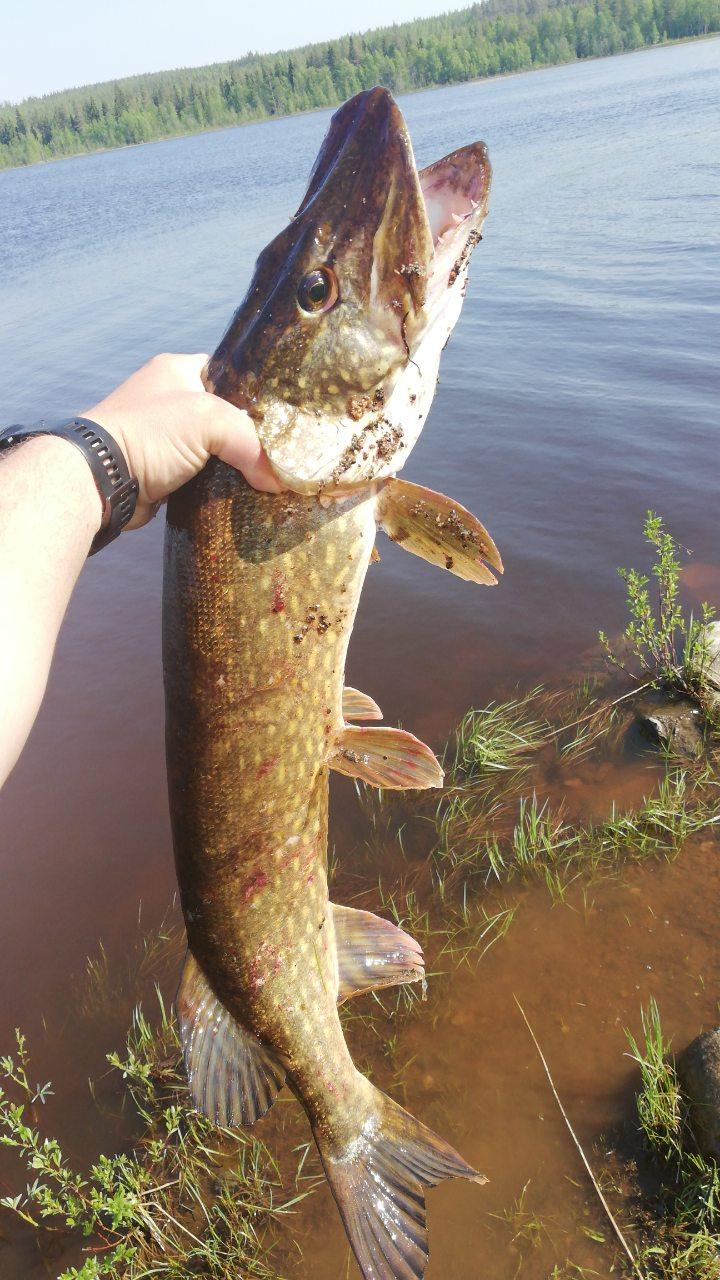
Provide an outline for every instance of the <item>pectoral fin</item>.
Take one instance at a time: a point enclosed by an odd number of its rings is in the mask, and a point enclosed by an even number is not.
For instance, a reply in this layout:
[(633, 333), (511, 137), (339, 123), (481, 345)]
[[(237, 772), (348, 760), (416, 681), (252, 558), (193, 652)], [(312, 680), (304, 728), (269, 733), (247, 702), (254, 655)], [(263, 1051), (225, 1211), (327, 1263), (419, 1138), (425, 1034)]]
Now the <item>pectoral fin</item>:
[(333, 904), (333, 915), (339, 971), (339, 988), (338, 1001), (342, 1002), (366, 991), (424, 979), (424, 964), (422, 948), (410, 935), (392, 923), (370, 912)]
[(391, 479), (380, 491), (377, 501), (378, 522), (392, 540), (429, 562), (445, 568), (464, 580), (493, 585), (497, 580), (484, 561), (498, 572), (503, 573), (502, 560), (492, 539), (482, 524), (462, 506), (443, 495), (426, 488), (398, 479)]
[(338, 739), (336, 752), (329, 760), (330, 767), (349, 776), (359, 778), (369, 784), (388, 789), (423, 789), (442, 786), (444, 777), (443, 770), (431, 750), (412, 734), (395, 728), (346, 726)]
[(253, 1124), (269, 1110), (285, 1081), (285, 1070), (275, 1055), (256, 1037), (237, 1022), (215, 995), (192, 953), (188, 951), (176, 1003), (178, 1025), (191, 1093), (195, 1107), (215, 1123), (227, 1127)]
[(382, 711), (371, 697), (351, 687), (345, 687), (343, 691), (342, 704), (342, 712), (344, 720), (382, 720)]

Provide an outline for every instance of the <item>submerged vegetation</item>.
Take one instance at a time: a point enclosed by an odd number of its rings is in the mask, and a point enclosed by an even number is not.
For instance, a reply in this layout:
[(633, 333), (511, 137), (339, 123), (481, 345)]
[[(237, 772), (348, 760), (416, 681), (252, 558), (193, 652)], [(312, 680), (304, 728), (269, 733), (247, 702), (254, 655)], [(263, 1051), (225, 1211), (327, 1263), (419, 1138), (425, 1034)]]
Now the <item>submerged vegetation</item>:
[(645, 792), (635, 804), (624, 809), (612, 802), (608, 813), (593, 820), (572, 814), (570, 802), (592, 788), (598, 776), (621, 778), (633, 753), (640, 762), (641, 744), (626, 745), (633, 732), (633, 715), (626, 711), (622, 697), (610, 703), (589, 683), (562, 697), (537, 689), (525, 696), (467, 712), (446, 757), (446, 785), (434, 814), (421, 815), (432, 822), (436, 835), (429, 861), (434, 898), (446, 913), (452, 902), (466, 903), (485, 886), (537, 881), (544, 883), (555, 901), (563, 901), (574, 886), (585, 886), (652, 858), (674, 859), (690, 838), (717, 826), (720, 797), (720, 749), (709, 742), (705, 755), (691, 761), (679, 760), (669, 751), (662, 755), (645, 753)]
[[(682, 765), (668, 756), (660, 781), (647, 777), (653, 789), (634, 807), (623, 811), (612, 806), (609, 816), (590, 822), (571, 821), (567, 815), (564, 779), (578, 780), (578, 761), (588, 751), (588, 738), (605, 737), (605, 749), (615, 723), (602, 704), (588, 710), (583, 734), (561, 706), (537, 692), (526, 704), (528, 719), (523, 727), (519, 722), (517, 701), (471, 712), (471, 731), (468, 738), (468, 718), (462, 723), (446, 789), (437, 811), (439, 842), (434, 854), (435, 878), (444, 895), (448, 882), (509, 882), (517, 878), (543, 880), (555, 899), (562, 900), (573, 883), (615, 874), (625, 865), (656, 857), (676, 857), (689, 837), (715, 823), (718, 803), (718, 760), (714, 757)], [(498, 782), (494, 765), (478, 767), (474, 756), (473, 735), (485, 732), (485, 721), (496, 726), (506, 717), (506, 731), (515, 734), (512, 758)], [(539, 718), (545, 701), (556, 714), (554, 721), (548, 717), (543, 733)]]
[(593, 4), (563, 0), (487, 0), (466, 9), (270, 55), (250, 55), (225, 63), (138, 76), (30, 99), (18, 106), (0, 106), (0, 168), (29, 164), (40, 160), (127, 145), (334, 105), (359, 91), (380, 83), (397, 93), (620, 52), (720, 30), (720, 0), (593, 0)]

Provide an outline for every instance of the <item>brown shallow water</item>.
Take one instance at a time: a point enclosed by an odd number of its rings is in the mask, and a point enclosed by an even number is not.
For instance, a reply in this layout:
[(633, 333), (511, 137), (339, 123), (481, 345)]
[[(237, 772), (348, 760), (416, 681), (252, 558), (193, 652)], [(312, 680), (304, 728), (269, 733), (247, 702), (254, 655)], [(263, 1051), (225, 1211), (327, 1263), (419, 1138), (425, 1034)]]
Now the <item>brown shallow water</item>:
[[(568, 1259), (607, 1277), (612, 1263), (613, 1247), (589, 1241), (582, 1228), (600, 1232), (609, 1240), (609, 1230), (569, 1138), (514, 1000), (519, 1000), (541, 1042), (559, 1092), (584, 1148), (599, 1167), (595, 1146), (630, 1115), (636, 1073), (626, 1056), (625, 1026), (638, 1031), (640, 1005), (654, 995), (660, 1003), (666, 1030), (679, 1046), (718, 1016), (718, 967), (716, 915), (706, 909), (709, 896), (716, 902), (720, 881), (717, 846), (709, 842), (673, 865), (627, 875), (625, 884), (595, 890), (588, 901), (552, 909), (543, 890), (527, 891), (509, 934), (486, 955), (476, 972), (455, 971), (426, 1010), (404, 1030), (397, 1056), (413, 1063), (403, 1075), (410, 1104), (442, 1131), (452, 1133), (464, 1153), (491, 1178), (486, 1188), (445, 1185), (430, 1195), (432, 1256), (428, 1275), (439, 1280), (513, 1279), (540, 1280)], [(303, 1245), (317, 1269), (299, 1267), (296, 1275), (343, 1276), (343, 1241), (320, 1230), (326, 1213), (314, 1205), (318, 1228)], [(540, 1217), (545, 1227), (540, 1245), (532, 1249), (512, 1239), (524, 1220), (509, 1225), (498, 1220), (528, 1185), (525, 1208)]]
[[(473, 591), (386, 545), (368, 580), (352, 645), (349, 679), (381, 701), (388, 723), (401, 722), (439, 748), (464, 710), (541, 680), (558, 687), (592, 650), (599, 626), (614, 633), (624, 622), (616, 565), (642, 561), (640, 529), (645, 508), (655, 506), (694, 555), (685, 578), (687, 600), (720, 602), (715, 474), (717, 369), (712, 333), (718, 319), (716, 113), (713, 108), (720, 40), (410, 98), (406, 109), (422, 163), (474, 136), (486, 136), (495, 166), (495, 199), (458, 334), (447, 352), (435, 408), (406, 474), (452, 494), (478, 512), (498, 541), (508, 570), (501, 588)], [(560, 1092), (587, 1150), (631, 1115), (634, 1078), (622, 1027), (638, 1029), (640, 1005), (657, 995), (666, 1031), (678, 1045), (717, 1019), (717, 848), (699, 842), (672, 866), (654, 863), (557, 908), (542, 889), (524, 889), (515, 925), (476, 968), (449, 973), (400, 1034), (394, 1060), (410, 1107), (445, 1133), (492, 1179), (485, 1189), (448, 1185), (431, 1194), (432, 1279), (539, 1280), (567, 1258), (609, 1276), (613, 1249), (591, 1242), (583, 1228), (606, 1232), (513, 1000), (520, 998), (547, 1054)], [(160, 654), (161, 530), (159, 522), (88, 563), (61, 637), (47, 698), (26, 752), (0, 798), (0, 1050), (19, 1024), (29, 1034), (37, 1077), (56, 1082), (45, 1120), (79, 1159), (121, 1139), (131, 1125), (100, 1112), (88, 1094), (88, 1077), (103, 1078), (105, 1052), (124, 1038), (128, 1010), (94, 1020), (77, 1015), (77, 979), (102, 937), (112, 965), (122, 966), (138, 923), (159, 921), (174, 891), (164, 774)], [(156, 349), (211, 347), (241, 294), (253, 255), (294, 206), (325, 123), (320, 115), (0, 175), (6, 222), (2, 281), (12, 319), (0, 332), (8, 421), (78, 408)], [(299, 1280), (332, 1280), (353, 1273), (329, 1195), (321, 1190), (291, 1224), (304, 1258), (285, 1269)], [(647, 765), (626, 763), (605, 774), (581, 771), (567, 801), (576, 813), (597, 815), (638, 798), (647, 784)], [(354, 893), (371, 886), (375, 873), (349, 863), (363, 834), (352, 788), (334, 789), (332, 841)], [(0, 1277), (47, 1276), (30, 1236), (0, 1221)], [(528, 1186), (526, 1201), (549, 1230), (537, 1250), (523, 1250), (501, 1215)], [(117, 1102), (115, 1087), (101, 1079), (99, 1094)], [(0, 1179), (17, 1178), (4, 1159)], [(392, 1069), (377, 1067), (392, 1088)]]

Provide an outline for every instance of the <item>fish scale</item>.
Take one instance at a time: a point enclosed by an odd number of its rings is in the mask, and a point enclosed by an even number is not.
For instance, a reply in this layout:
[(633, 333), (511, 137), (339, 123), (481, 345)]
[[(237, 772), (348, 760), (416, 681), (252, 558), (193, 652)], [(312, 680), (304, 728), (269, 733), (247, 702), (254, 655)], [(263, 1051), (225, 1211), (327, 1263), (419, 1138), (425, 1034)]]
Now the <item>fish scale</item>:
[(364, 723), (382, 718), (373, 698), (344, 686), (345, 659), (363, 583), (379, 526), (400, 546), (468, 582), (492, 584), (503, 563), (480, 521), (451, 499), (395, 476), (419, 434), (432, 401), (440, 357), (462, 305), (470, 256), (487, 210), (490, 169), (483, 144), (471, 144), (418, 173), (402, 115), (385, 89), (358, 94), (335, 113), (297, 216), (261, 254), (248, 292), (207, 367), (206, 387), (252, 414), (271, 465), (286, 488), (278, 495), (255, 492), (234, 469), (215, 459), (168, 502), (163, 623), (168, 777), (176, 866), (189, 947), (175, 1008), (192, 1097), (197, 1108), (222, 1125), (252, 1124), (269, 1109), (286, 1080), (305, 1107), (329, 1182), (364, 1280), (421, 1280), (428, 1258), (424, 1189), (447, 1177), (485, 1181), (452, 1147), (371, 1084), (352, 1063), (338, 1015), (338, 1004), (363, 992), (424, 978), (422, 949), (403, 929), (371, 913), (330, 902), (327, 879), (329, 769), (387, 788), (440, 786), (443, 773), (431, 750), (406, 731)]
[[(182, 729), (168, 735), (168, 764), (177, 870), (190, 950), (230, 1011), (270, 1042), (304, 1092), (317, 1123), (323, 1122), (329, 1104), (359, 1078), (347, 1051), (337, 1012), (338, 977), (332, 920), (328, 912), (327, 865), (328, 741), (344, 727), (341, 709), (345, 655), (376, 532), (373, 494), (366, 492), (323, 507), (314, 499), (256, 494), (230, 467), (215, 461), (168, 504), (165, 581), (174, 584), (165, 601), (165, 661), (176, 673), (168, 694), (168, 724)], [(340, 1080), (342, 1064), (347, 1065), (348, 1081)]]

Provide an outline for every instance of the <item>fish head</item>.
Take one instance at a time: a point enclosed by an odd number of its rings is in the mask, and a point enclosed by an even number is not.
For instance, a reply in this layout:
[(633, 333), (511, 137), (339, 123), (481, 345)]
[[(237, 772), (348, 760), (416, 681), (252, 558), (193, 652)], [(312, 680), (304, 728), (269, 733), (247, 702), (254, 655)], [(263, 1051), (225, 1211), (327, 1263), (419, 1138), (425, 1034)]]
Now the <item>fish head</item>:
[(275, 473), (286, 487), (301, 493), (338, 492), (383, 479), (399, 470), (420, 433), (434, 394), (440, 355), (460, 311), (470, 255), (487, 209), (490, 169), (484, 144), (468, 146), (418, 173), (405, 121), (390, 93), (380, 87), (354, 96), (335, 113), (312, 172), (307, 192), (293, 220), (261, 253), (247, 294), (207, 367), (207, 388), (249, 412)]

